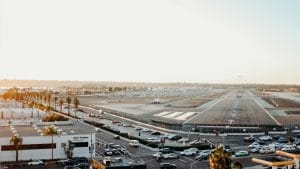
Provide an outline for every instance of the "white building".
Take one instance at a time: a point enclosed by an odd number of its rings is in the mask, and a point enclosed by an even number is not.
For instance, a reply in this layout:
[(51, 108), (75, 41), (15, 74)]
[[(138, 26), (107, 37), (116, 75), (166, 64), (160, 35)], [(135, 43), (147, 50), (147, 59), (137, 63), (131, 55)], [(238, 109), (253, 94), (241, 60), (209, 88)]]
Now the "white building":
[[(25, 160), (42, 159), (52, 159), (52, 136), (45, 136), (41, 134), (45, 127), (45, 125), (40, 124), (32, 125), (26, 124), (28, 125), (21, 124), (23, 125), (14, 124), (13, 121), (11, 125), (4, 125), (0, 126), (0, 162), (5, 161), (16, 161), (16, 154), (15, 147), (10, 141), (13, 134), (17, 133), (23, 140), (22, 144), (20, 145), (19, 152), (19, 160), (21, 161)], [(53, 135), (53, 159), (63, 159), (73, 157), (86, 157), (90, 158), (95, 156), (95, 134), (93, 128), (83, 124), (79, 122), (74, 122), (74, 124), (72, 123), (60, 125), (59, 123), (56, 124), (57, 130), (60, 131), (58, 135)]]

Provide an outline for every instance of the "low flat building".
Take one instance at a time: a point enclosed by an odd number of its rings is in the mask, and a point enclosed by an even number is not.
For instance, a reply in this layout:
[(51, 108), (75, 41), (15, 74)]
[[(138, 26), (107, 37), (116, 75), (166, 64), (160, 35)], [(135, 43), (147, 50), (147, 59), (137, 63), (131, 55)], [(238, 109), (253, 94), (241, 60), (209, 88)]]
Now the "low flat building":
[[(38, 159), (52, 159), (52, 147), (53, 149), (53, 159), (62, 159), (76, 157), (86, 157), (90, 158), (95, 156), (95, 133), (93, 128), (79, 122), (74, 121), (64, 122), (44, 123), (42, 122), (33, 124), (24, 122), (22, 123), (17, 123), (13, 121), (9, 124), (1, 123), (0, 128), (0, 162), (7, 161), (16, 161), (16, 148), (13, 143), (9, 142), (14, 134), (16, 134), (22, 138), (22, 142), (19, 147), (19, 154), (18, 156), (20, 161), (24, 161)], [(51, 124), (58, 130), (58, 134), (53, 136), (49, 135), (44, 135), (43, 130)]]

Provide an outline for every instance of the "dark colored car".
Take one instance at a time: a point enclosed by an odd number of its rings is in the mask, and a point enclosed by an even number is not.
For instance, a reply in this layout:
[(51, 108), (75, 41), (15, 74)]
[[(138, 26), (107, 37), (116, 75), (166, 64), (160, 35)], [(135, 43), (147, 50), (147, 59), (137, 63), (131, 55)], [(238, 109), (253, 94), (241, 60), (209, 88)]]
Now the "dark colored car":
[(279, 135), (275, 135), (274, 134), (273, 139), (277, 140), (281, 137)]
[(90, 161), (85, 157), (74, 157), (73, 159), (77, 164), (82, 163), (87, 163)]
[(182, 138), (183, 137), (179, 135), (175, 135), (171, 137), (169, 137), (169, 140), (178, 140)]
[(75, 166), (81, 169), (89, 169), (90, 167), (91, 166), (87, 163), (81, 163)]
[(73, 160), (68, 160), (70, 161), (63, 162), (62, 165), (65, 166), (72, 166), (77, 164), (77, 162)]
[(152, 132), (151, 135), (161, 135), (161, 133), (156, 131), (157, 132)]
[(249, 136), (251, 137), (245, 137), (244, 140), (246, 142), (254, 142), (255, 141), (255, 137)]
[(285, 137), (281, 137), (278, 139), (278, 143), (288, 143), (288, 139), (284, 138)]
[(168, 163), (161, 163), (160, 165), (160, 169), (176, 169), (177, 168), (176, 164)]

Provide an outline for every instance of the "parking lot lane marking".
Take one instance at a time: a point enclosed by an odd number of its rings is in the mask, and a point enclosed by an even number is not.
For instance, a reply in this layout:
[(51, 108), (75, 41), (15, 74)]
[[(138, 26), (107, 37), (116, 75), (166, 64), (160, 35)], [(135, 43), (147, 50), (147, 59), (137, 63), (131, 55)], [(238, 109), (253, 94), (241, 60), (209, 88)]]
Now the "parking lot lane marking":
[(184, 163), (189, 163), (181, 159), (178, 160)]

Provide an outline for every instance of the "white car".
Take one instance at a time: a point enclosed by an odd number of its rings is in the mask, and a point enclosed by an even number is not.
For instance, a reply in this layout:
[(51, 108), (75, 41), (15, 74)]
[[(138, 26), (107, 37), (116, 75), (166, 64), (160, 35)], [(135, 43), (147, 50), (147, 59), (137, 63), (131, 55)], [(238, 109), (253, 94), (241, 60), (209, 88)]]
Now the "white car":
[(154, 158), (161, 157), (162, 155), (162, 153), (161, 152), (157, 152), (151, 156)]
[(283, 144), (275, 142), (270, 144), (269, 143), (269, 147), (271, 147), (275, 149), (281, 149), (283, 145)]
[(293, 145), (286, 144), (282, 146), (281, 150), (284, 151), (292, 151), (296, 149), (294, 145)]
[(272, 140), (272, 137), (270, 136), (262, 136), (258, 138), (263, 141), (268, 141)]
[(96, 127), (98, 128), (95, 128), (95, 131), (100, 132), (101, 131), (100, 128)]
[(247, 147), (252, 148), (262, 147), (259, 143), (255, 142), (254, 142)]
[(152, 138), (148, 138), (145, 140), (151, 143), (159, 143), (161, 140), (159, 138), (155, 138), (151, 137)]
[(181, 152), (180, 151), (180, 155), (186, 156), (190, 156), (195, 155), (197, 154), (198, 150), (197, 148), (190, 148), (185, 150)]
[(264, 147), (260, 148), (259, 153), (261, 154), (265, 154), (274, 153), (275, 152), (275, 148), (272, 148), (268, 146), (262, 146)]
[(162, 157), (165, 159), (172, 159), (179, 158), (178, 154), (174, 153), (170, 153), (166, 154), (162, 154)]
[(40, 160), (34, 160), (30, 162), (28, 162), (28, 165), (45, 165), (47, 164)]
[(129, 142), (129, 146), (135, 147), (139, 147), (139, 141), (137, 140), (130, 140)]

